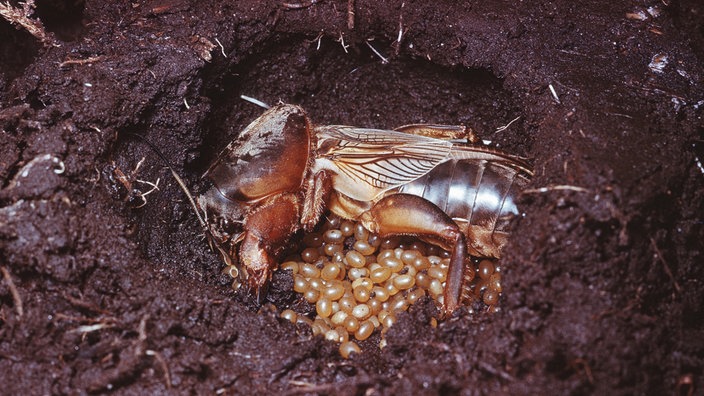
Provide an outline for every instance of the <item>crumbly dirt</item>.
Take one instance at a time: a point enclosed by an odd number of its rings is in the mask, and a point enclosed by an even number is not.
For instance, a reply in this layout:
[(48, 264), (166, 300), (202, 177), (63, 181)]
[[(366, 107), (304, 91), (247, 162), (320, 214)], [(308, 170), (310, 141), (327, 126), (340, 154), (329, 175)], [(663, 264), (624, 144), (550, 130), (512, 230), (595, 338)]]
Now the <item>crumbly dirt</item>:
[[(39, 1), (31, 20), (40, 21), (45, 37), (0, 18), (0, 368), (2, 394), (158, 393), (197, 394), (540, 394), (704, 394), (704, 123), (701, 116), (704, 105), (704, 6), (696, 0), (631, 2), (558, 0), (552, 2), (312, 1), (65, 1)], [(207, 187), (200, 177), (219, 150), (262, 110), (239, 96), (301, 104), (315, 122), (386, 128), (418, 122), (468, 124), (493, 146), (530, 158), (537, 171), (530, 190), (520, 200), (522, 212), (502, 261), (504, 294), (496, 314), (459, 312), (435, 328), (429, 323), (437, 311), (429, 300), (412, 307), (386, 335), (388, 346), (378, 350), (379, 334), (361, 344), (365, 352), (346, 361), (339, 356), (336, 345), (280, 318), (270, 304), (259, 309), (231, 289), (218, 255), (210, 251), (187, 201), (156, 154), (128, 133), (140, 134), (158, 146), (195, 192)], [(270, 299), (290, 302), (291, 276), (276, 276)], [(347, 5), (355, 6), (352, 28)], [(146, 194), (157, 180), (159, 189)]]

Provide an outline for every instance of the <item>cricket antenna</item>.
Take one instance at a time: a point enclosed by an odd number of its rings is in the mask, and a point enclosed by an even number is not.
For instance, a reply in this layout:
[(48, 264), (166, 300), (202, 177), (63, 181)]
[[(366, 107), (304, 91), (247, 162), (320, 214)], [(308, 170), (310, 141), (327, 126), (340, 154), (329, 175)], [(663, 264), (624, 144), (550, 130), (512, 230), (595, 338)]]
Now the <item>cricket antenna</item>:
[(144, 137), (138, 134), (130, 132), (126, 134), (135, 137), (139, 139), (150, 147), (160, 158), (169, 169), (178, 184), (187, 197), (195, 213), (200, 224), (207, 234), (210, 235), (210, 231), (205, 221), (201, 215), (195, 201), (185, 183), (172, 167), (170, 163), (158, 148), (151, 142)]
[[(149, 146), (160, 158), (169, 169), (181, 189), (187, 197), (196, 216), (208, 240), (211, 250), (217, 249), (221, 255), (224, 262), (229, 266), (234, 267), (236, 274), (239, 274), (240, 270), (239, 265), (233, 259), (228, 252), (214, 236), (206, 222), (201, 215), (198, 207), (191, 193), (182, 179), (173, 168), (168, 160), (154, 144), (143, 136), (131, 132), (126, 134), (137, 138)], [(235, 280), (233, 287), (239, 281)], [(237, 275), (233, 275), (233, 278), (237, 278)]]

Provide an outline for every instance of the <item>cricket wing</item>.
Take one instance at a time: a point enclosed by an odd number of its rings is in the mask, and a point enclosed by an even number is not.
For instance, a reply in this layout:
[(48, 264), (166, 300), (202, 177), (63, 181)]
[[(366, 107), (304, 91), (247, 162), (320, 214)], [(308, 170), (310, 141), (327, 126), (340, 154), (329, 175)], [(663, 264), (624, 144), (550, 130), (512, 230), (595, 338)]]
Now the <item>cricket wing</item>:
[(386, 191), (410, 182), (424, 175), (441, 163), (449, 159), (453, 144), (448, 141), (390, 130), (368, 129), (333, 125), (314, 128), (317, 139), (316, 169), (328, 169), (334, 172), (333, 185), (335, 189), (351, 198), (362, 201), (372, 201)]

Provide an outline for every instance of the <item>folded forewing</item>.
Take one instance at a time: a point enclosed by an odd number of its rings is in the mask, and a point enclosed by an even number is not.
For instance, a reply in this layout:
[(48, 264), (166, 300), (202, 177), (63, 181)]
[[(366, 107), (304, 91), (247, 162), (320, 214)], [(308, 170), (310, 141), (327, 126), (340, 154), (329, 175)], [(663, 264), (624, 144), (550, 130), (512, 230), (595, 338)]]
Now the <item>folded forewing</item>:
[(453, 144), (447, 141), (390, 130), (368, 129), (335, 125), (317, 127), (315, 131), (318, 141), (316, 168), (332, 170), (336, 176), (332, 179), (336, 190), (354, 199), (365, 201), (370, 201), (386, 191), (414, 180), (425, 174), (441, 163), (449, 159)]
[(511, 168), (524, 173), (531, 177), (533, 173), (531, 166), (521, 157), (505, 153), (498, 150), (483, 146), (475, 145), (455, 145), (452, 149), (450, 155), (451, 158), (457, 160), (483, 160), (501, 163)]

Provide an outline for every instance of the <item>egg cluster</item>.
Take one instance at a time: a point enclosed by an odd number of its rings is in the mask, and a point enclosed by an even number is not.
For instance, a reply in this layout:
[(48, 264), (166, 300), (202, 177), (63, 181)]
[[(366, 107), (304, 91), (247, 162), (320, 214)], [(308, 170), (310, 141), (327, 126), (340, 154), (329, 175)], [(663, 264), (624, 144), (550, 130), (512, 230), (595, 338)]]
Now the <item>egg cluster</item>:
[[(443, 295), (449, 262), (449, 253), (433, 245), (414, 240), (398, 238), (384, 239), (372, 234), (359, 224), (337, 218), (328, 220), (321, 230), (304, 236), (302, 251), (281, 264), (281, 269), (292, 271), (294, 278), (294, 290), (315, 307), (316, 316), (313, 320), (289, 309), (282, 311), (280, 316), (290, 321), (310, 324), (314, 335), (321, 335), (331, 341), (340, 342), (340, 353), (344, 358), (354, 352), (359, 353), (360, 349), (355, 341), (362, 341), (370, 337), (376, 328), (381, 328), (382, 336), (395, 322), (398, 314), (427, 294), (440, 306), (443, 302)], [(483, 301), (491, 311), (495, 311), (501, 290), (499, 269), (489, 260), (482, 260), (466, 270), (462, 301), (469, 305), (477, 301)]]

